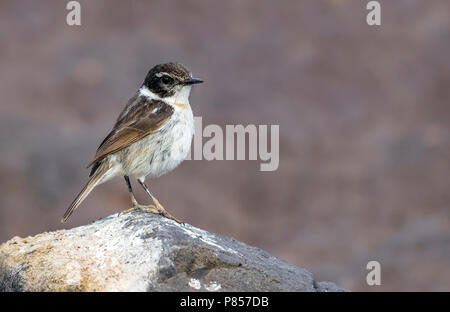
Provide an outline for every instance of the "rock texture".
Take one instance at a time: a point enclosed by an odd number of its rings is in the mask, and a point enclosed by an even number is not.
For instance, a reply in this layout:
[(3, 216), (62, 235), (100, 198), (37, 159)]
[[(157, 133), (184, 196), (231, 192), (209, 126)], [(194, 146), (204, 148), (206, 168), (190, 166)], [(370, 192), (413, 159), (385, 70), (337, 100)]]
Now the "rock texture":
[(331, 282), (316, 282), (310, 272), (274, 257), (262, 250), (223, 236), (207, 232), (187, 224), (181, 225), (159, 216), (142, 212), (136, 211), (125, 215), (113, 215), (88, 225), (71, 229), (39, 234), (33, 237), (23, 238), (15, 237), (0, 246), (0, 291), (344, 291)]

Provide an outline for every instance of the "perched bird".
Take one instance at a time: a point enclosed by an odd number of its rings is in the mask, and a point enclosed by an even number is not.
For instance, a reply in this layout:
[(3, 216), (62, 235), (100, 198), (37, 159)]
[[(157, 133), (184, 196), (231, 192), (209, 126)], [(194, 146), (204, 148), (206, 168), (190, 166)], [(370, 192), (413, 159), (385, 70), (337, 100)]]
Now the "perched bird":
[[(73, 212), (96, 186), (117, 176), (123, 176), (127, 184), (132, 205), (126, 212), (136, 209), (140, 209), (165, 216), (180, 223), (180, 221), (167, 212), (152, 193), (144, 182), (146, 177), (156, 178), (174, 169), (185, 159), (189, 150), (194, 132), (194, 118), (189, 102), (189, 96), (192, 86), (204, 81), (192, 77), (189, 70), (179, 63), (167, 63), (154, 66), (148, 73), (142, 85), (135, 95), (130, 99), (118, 118), (113, 128), (100, 145), (93, 160), (87, 167), (92, 167), (90, 174), (90, 179), (69, 207), (62, 218), (62, 222), (66, 222)], [(129, 176), (136, 177), (139, 183), (153, 200), (154, 205), (145, 206), (138, 203), (134, 196), (130, 181)]]

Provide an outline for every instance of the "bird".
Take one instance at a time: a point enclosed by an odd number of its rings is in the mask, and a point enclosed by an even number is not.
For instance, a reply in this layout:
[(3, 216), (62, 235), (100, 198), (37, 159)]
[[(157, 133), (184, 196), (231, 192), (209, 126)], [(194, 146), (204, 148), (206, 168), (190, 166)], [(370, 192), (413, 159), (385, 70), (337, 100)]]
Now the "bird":
[[(122, 213), (127, 213), (137, 209), (161, 215), (182, 224), (182, 222), (167, 212), (150, 190), (145, 182), (146, 177), (151, 178), (157, 178), (176, 168), (186, 157), (189, 151), (194, 132), (194, 117), (189, 101), (189, 96), (193, 85), (203, 83), (201, 79), (193, 78), (191, 72), (182, 64), (175, 62), (171, 62), (156, 65), (149, 70), (143, 82), (137, 92), (128, 102), (119, 115), (112, 129), (99, 146), (93, 159), (86, 168), (92, 167), (89, 176), (89, 180), (72, 202), (64, 214), (61, 221), (66, 222), (75, 210), (96, 186), (118, 176), (124, 176), (132, 206)], [(153, 201), (154, 205), (141, 205), (136, 201), (129, 177), (134, 177)]]

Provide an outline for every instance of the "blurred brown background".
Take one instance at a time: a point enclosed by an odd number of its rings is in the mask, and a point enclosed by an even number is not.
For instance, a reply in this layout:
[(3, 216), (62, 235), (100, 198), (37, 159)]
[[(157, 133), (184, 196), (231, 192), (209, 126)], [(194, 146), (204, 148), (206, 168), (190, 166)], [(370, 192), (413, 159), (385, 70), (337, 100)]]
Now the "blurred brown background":
[[(81, 1), (81, 26), (67, 26), (65, 1), (0, 1), (0, 243), (16, 235), (25, 236), (62, 228), (78, 226), (127, 208), (130, 204), (125, 183), (119, 178), (97, 187), (75, 213), (68, 224), (62, 225), (59, 218), (87, 179), (88, 171), (85, 167), (91, 160), (98, 145), (111, 128), (119, 112), (141, 83), (148, 69), (155, 64), (172, 60), (182, 62), (207, 82), (193, 89), (191, 101), (195, 116), (203, 116), (203, 124), (280, 124), (280, 166), (276, 172), (259, 172), (259, 161), (187, 161), (174, 171), (149, 184), (164, 206), (176, 216), (196, 226), (232, 237), (267, 250), (275, 255), (312, 271), (317, 279), (334, 281), (352, 290), (450, 290), (450, 2), (446, 0), (410, 0), (382, 1), (382, 27), (367, 27), (365, 0), (252, 1)], [(369, 260), (378, 260), (382, 267), (382, 287), (366, 286), (366, 265)], [(134, 181), (141, 202), (149, 200)]]

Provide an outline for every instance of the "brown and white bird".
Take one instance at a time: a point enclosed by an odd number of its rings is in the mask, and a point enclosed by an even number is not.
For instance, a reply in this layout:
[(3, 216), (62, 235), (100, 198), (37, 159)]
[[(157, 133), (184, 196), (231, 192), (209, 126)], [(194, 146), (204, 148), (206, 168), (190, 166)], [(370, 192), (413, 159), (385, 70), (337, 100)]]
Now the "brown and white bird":
[[(96, 186), (117, 176), (123, 176), (127, 184), (132, 205), (126, 212), (136, 209), (140, 209), (165, 216), (178, 222), (180, 221), (168, 213), (150, 191), (144, 181), (146, 177), (156, 178), (174, 169), (185, 159), (189, 150), (194, 132), (194, 118), (189, 102), (189, 95), (193, 84), (197, 84), (204, 81), (192, 77), (191, 73), (182, 65), (178, 63), (167, 63), (154, 66), (148, 73), (142, 85), (138, 91), (129, 101), (119, 116), (113, 128), (100, 145), (93, 160), (87, 167), (93, 166), (90, 173), (90, 179), (69, 207), (62, 218), (62, 222), (66, 222), (73, 212)], [(147, 206), (141, 205), (135, 199), (129, 178), (131, 176), (136, 177), (139, 183), (150, 196), (155, 204)]]

